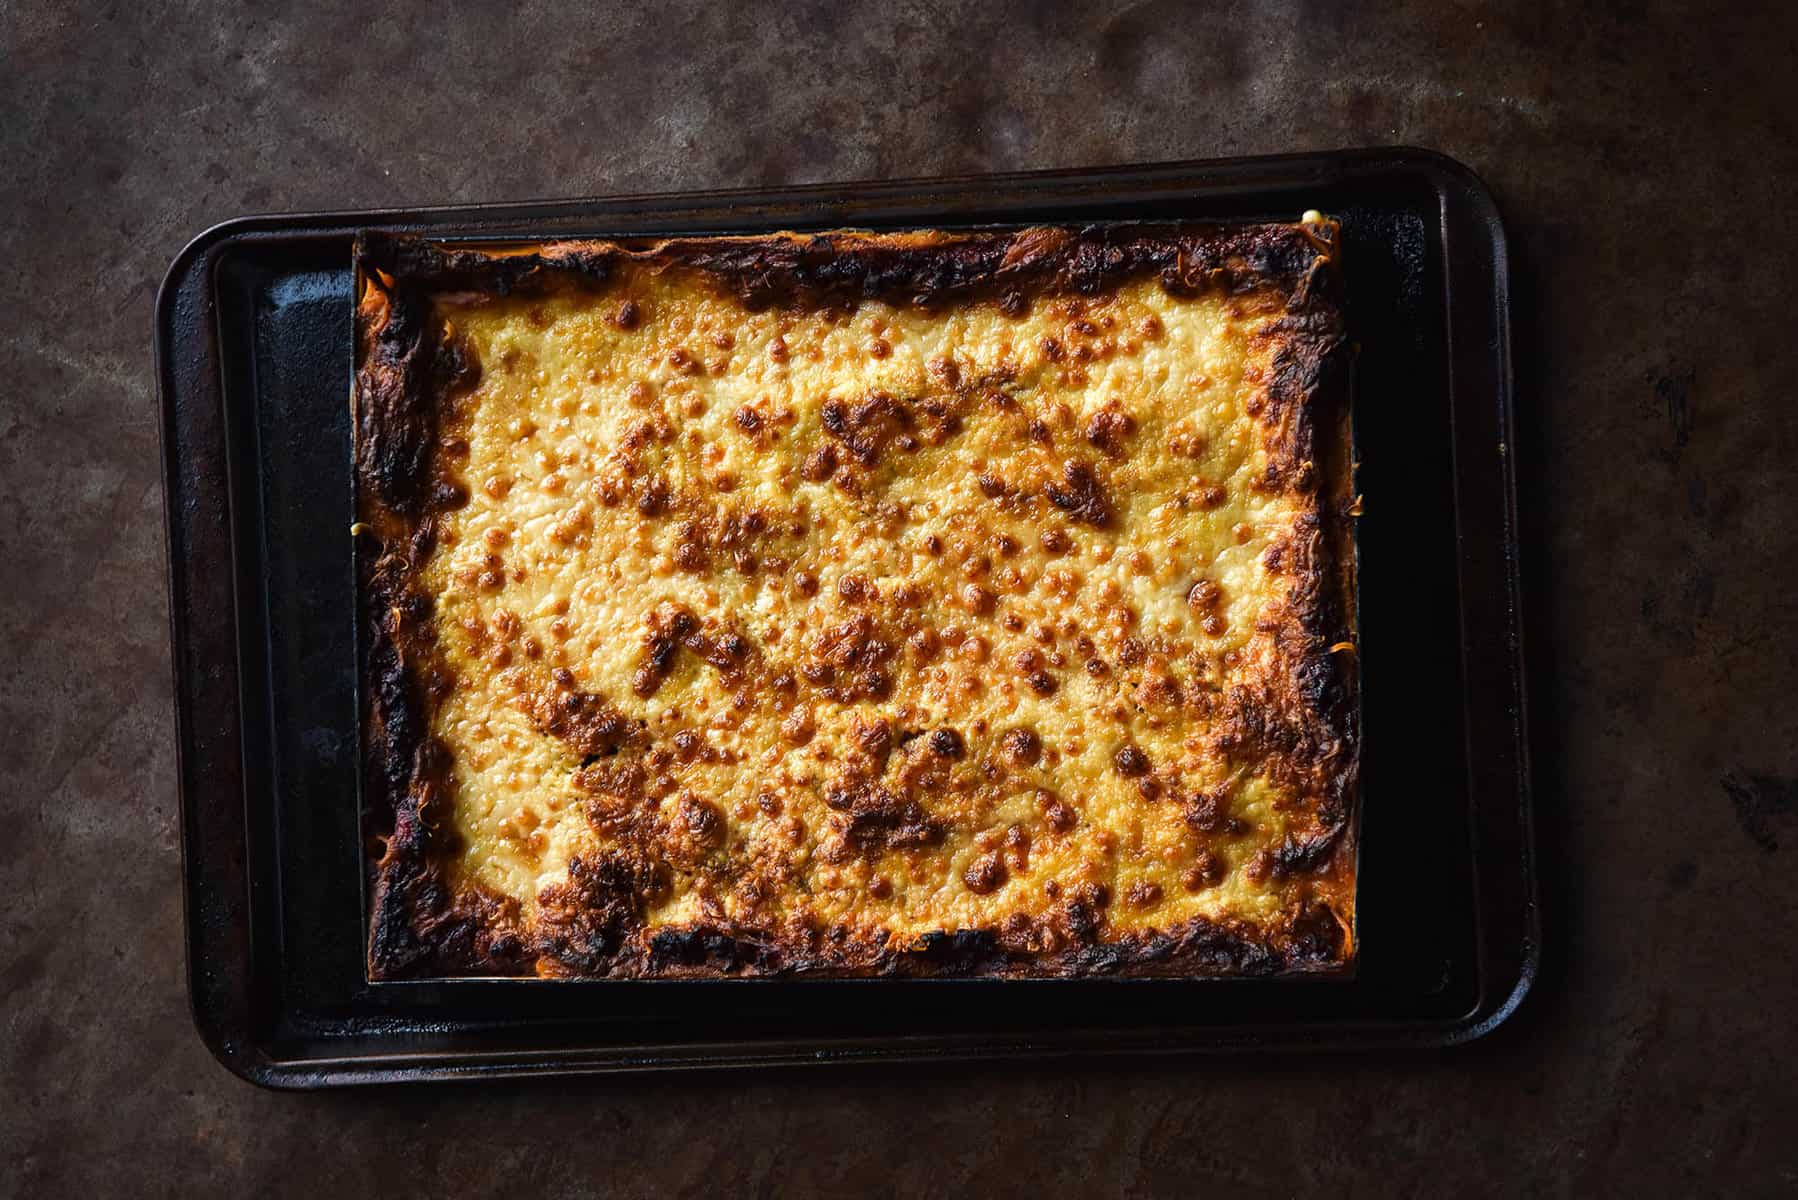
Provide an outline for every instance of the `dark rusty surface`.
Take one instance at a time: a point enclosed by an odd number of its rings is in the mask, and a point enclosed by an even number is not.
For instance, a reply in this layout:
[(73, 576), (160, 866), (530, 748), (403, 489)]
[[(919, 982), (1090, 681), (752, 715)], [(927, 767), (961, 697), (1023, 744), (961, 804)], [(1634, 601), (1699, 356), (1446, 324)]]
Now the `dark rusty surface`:
[[(213, 15), (156, 8), (24, 4), (0, 9), (0, 249), (13, 299), (0, 326), (0, 719), (9, 747), (0, 764), (0, 1181), (23, 1194), (370, 1191), (923, 1194), (1069, 1190), (1133, 1194), (1247, 1193), (1789, 1192), (1798, 1187), (1798, 935), (1790, 900), (1798, 846), (1798, 505), (1791, 486), (1798, 453), (1798, 346), (1786, 308), (1798, 258), (1780, 224), (1786, 181), (1798, 176), (1798, 19), (1711, 7), (1407, 5), (1387, 17), (1322, 2), (1241, 6), (1071, 4), (1008, 20), (998, 4), (806, 5), (755, 16), (732, 5), (647, 5), (576, 14), (557, 4), (469, 22), (436, 7), (404, 19), (341, 3)], [(1480, 170), (1506, 210), (1515, 255), (1521, 498), (1527, 512), (1538, 801), (1550, 908), (1546, 978), (1513, 1024), (1471, 1050), (1416, 1057), (966, 1067), (278, 1095), (242, 1085), (211, 1062), (189, 1025), (183, 991), (162, 528), (148, 338), (153, 289), (172, 254), (200, 226), (243, 211), (456, 201), (1126, 162), (1392, 142), (1429, 144)]]

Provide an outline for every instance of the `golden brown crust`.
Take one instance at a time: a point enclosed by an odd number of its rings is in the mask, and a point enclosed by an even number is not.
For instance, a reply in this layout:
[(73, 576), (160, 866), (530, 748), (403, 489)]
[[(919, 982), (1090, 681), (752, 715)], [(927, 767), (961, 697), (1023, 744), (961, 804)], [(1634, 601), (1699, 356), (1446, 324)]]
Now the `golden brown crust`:
[[(1117, 226), (990, 233), (821, 234), (464, 249), (372, 234), (358, 240), (355, 419), (360, 531), (357, 546), (365, 638), (365, 797), (381, 852), (371, 871), (369, 976), (514, 975), (692, 978), (750, 974), (1068, 976), (1234, 975), (1340, 971), (1353, 963), (1354, 825), (1357, 761), (1346, 351), (1336, 292), (1333, 225)], [(794, 884), (765, 854), (719, 868), (729, 817), (708, 797), (668, 790), (670, 765), (717, 752), (696, 729), (663, 737), (640, 714), (687, 656), (744, 700), (798, 688), (851, 712), (882, 702), (911, 662), (937, 652), (884, 616), (907, 599), (853, 574), (838, 580), (829, 599), (841, 612), (793, 656), (673, 604), (645, 613), (638, 667), (625, 694), (584, 692), (569, 672), (532, 661), (513, 668), (516, 705), (534, 729), (575, 751), (585, 819), (601, 835), (529, 904), (455, 870), (453, 753), (433, 733), (433, 713), (460, 682), (443, 652), (425, 569), (474, 482), (460, 478), (461, 430), (482, 370), (439, 301), (581, 294), (627, 331), (644, 319), (633, 300), (611, 298), (622, 279), (680, 270), (728, 295), (747, 312), (851, 311), (868, 302), (931, 313), (982, 303), (1014, 316), (1058, 297), (1104, 297), (1133, 280), (1154, 279), (1167, 294), (1272, 297), (1279, 308), (1258, 334), (1270, 351), (1248, 409), (1266, 452), (1258, 493), (1279, 497), (1295, 516), (1263, 559), (1288, 588), (1263, 617), (1269, 663), (1204, 693), (1148, 670), (1135, 695), (1207, 730), (1212, 751), (1253, 766), (1287, 800), (1286, 833), (1239, 868), (1281, 898), (1274, 914), (1191, 916), (1167, 928), (1109, 928), (1108, 908), (1155, 905), (1161, 885), (1138, 881), (1124, 897), (1097, 885), (1047, 886), (1043, 903), (998, 925), (902, 935), (770, 913), (767, 923), (730, 916), (715, 901), (682, 921), (650, 925), (645, 913), (668, 896), (671, 874), (710, 873), (740, 895)], [(973, 756), (956, 728), (907, 730), (869, 716), (819, 789), (828, 821), (817, 851), (824, 861), (876, 864), (889, 854), (930, 853), (953, 824), (932, 801), (1009, 780), (1043, 777), (1041, 740), (1027, 727), (993, 734), (994, 755)], [(1005, 405), (1004, 379), (955, 379), (952, 364), (939, 397), (830, 400), (820, 409), (821, 437), (797, 473), (858, 495), (868, 473), (908, 445), (948, 437), (983, 404)], [(1003, 512), (1058, 512), (1069, 527), (1102, 535), (1123, 521), (1108, 464), (1128, 455), (1134, 427), (1127, 413), (1098, 410), (1079, 432), (1079, 447), (1033, 487), (983, 474), (979, 488)], [(692, 499), (641, 471), (618, 496), (646, 520), (676, 523), (678, 570), (752, 572), (784, 547), (767, 518)], [(1188, 890), (1210, 886), (1226, 868), (1210, 845), (1240, 829), (1222, 794), (1189, 787), (1175, 768), (1125, 744), (1110, 759), (1118, 776), (1192, 832)], [(960, 880), (970, 894), (988, 895), (1029, 855), (1028, 834), (970, 860)], [(1087, 675), (1160, 666), (1168, 650), (1125, 636), (1112, 660), (1087, 658)], [(1005, 665), (1037, 697), (1053, 697), (1064, 678), (1030, 650)], [(765, 448), (773, 416), (747, 404), (734, 415), (736, 433)], [(976, 621), (994, 617), (991, 591), (972, 581), (955, 599)], [(1075, 823), (1064, 797), (1039, 792), (1045, 830), (1059, 832)], [(1194, 613), (1209, 618), (1218, 589), (1202, 577), (1183, 590)], [(782, 704), (789, 741), (806, 737), (806, 706)], [(670, 435), (647, 421), (634, 435), (650, 446)], [(1043, 528), (1043, 546), (1068, 539), (1058, 526)]]

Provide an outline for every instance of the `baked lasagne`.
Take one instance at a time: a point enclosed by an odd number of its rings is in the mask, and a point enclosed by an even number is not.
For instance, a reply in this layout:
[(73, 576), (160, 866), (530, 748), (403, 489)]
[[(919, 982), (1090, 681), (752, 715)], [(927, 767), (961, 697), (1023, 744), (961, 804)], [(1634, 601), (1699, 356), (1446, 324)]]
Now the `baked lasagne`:
[(355, 413), (371, 978), (486, 976), (688, 978), (745, 975), (1177, 976), (1341, 972), (1353, 964), (1357, 753), (1347, 381), (1334, 223), (1313, 214), (1293, 224), (800, 234), (478, 246), (365, 234), (357, 244)]

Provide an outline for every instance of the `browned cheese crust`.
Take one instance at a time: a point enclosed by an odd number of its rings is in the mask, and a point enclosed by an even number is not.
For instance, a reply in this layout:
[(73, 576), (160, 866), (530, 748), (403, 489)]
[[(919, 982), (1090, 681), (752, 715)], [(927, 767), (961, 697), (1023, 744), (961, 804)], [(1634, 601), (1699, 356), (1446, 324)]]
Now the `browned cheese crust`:
[(1341, 972), (1353, 964), (1357, 762), (1347, 376), (1333, 222), (1312, 216), (1299, 225), (1117, 226), (988, 232), (832, 233), (474, 247), (367, 234), (357, 244), (355, 427), (372, 979), (469, 975), (644, 978), (780, 975), (1179, 976)]

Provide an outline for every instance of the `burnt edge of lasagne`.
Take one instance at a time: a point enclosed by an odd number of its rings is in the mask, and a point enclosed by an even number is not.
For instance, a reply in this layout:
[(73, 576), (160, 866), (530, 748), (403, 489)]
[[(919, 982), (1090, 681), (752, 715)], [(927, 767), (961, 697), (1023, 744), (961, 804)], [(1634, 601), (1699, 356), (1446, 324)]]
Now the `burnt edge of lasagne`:
[[(621, 264), (677, 265), (704, 273), (750, 308), (854, 306), (867, 299), (923, 308), (972, 301), (1024, 304), (1039, 296), (1098, 294), (1135, 278), (1155, 277), (1174, 294), (1278, 288), (1288, 297), (1266, 396), (1269, 413), (1292, 412), (1288, 439), (1270, 447), (1269, 475), (1295, 481), (1318, 499), (1299, 522), (1311, 541), (1292, 604), (1309, 645), (1284, 683), (1296, 716), (1312, 728), (1307, 745), (1336, 747), (1305, 765), (1324, 778), (1315, 830), (1272, 849), (1265, 866), (1277, 878), (1316, 871), (1347, 858), (1351, 907), (1360, 760), (1355, 655), (1337, 652), (1355, 640), (1349, 370), (1352, 355), (1340, 308), (1336, 225), (1325, 220), (1306, 225), (1100, 225), (985, 232), (832, 233), (558, 242), (487, 250), (365, 230), (356, 240), (354, 445), (358, 514), (357, 563), (362, 644), (364, 833), (369, 855), (368, 979), (492, 976), (688, 979), (753, 976), (1033, 978), (1336, 975), (1353, 970), (1353, 916), (1312, 901), (1262, 926), (1235, 918), (1192, 918), (1175, 928), (1099, 940), (1101, 915), (1075, 899), (1067, 907), (1077, 944), (1054, 952), (1009, 951), (995, 928), (943, 930), (896, 945), (817, 932), (802, 942), (786, 931), (687, 925), (636, 938), (646, 880), (618, 861), (572, 862), (559, 919), (526, 936), (504, 917), (510, 901), (477, 885), (455, 886), (441, 861), (456, 835), (432, 827), (433, 807), (448, 802), (450, 755), (429, 733), (433, 689), (427, 645), (432, 601), (415, 579), (433, 549), (435, 516), (464, 504), (467, 494), (435, 453), (437, 399), (473, 387), (480, 371), (433, 313), (432, 294), (463, 291), (505, 296), (570, 285), (602, 291)], [(379, 320), (369, 319), (360, 300), (371, 288), (384, 299)]]

